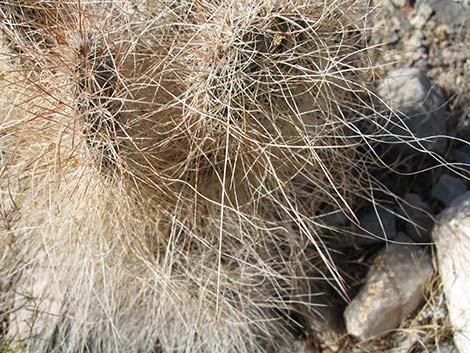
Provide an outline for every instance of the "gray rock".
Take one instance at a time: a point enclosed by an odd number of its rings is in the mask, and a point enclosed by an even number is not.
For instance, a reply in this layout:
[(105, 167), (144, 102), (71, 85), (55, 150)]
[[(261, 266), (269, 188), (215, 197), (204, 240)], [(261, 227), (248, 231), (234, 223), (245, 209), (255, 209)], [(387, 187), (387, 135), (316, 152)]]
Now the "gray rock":
[(275, 350), (273, 349), (268, 349), (267, 352), (270, 353), (318, 353), (316, 350), (312, 349), (308, 349), (308, 347), (306, 347), (306, 342), (304, 341), (297, 340), (289, 343), (285, 343)]
[(454, 2), (459, 4), (463, 9), (465, 9), (469, 10), (470, 8), (470, 0), (453, 0)]
[(412, 193), (407, 193), (404, 197), (406, 204), (403, 205), (403, 215), (407, 221), (405, 228), (408, 235), (417, 243), (428, 243), (432, 241), (431, 232), (432, 227), (434, 224), (434, 219), (431, 209), (427, 203), (423, 201), (420, 195)]
[(389, 244), (379, 254), (370, 270), (366, 283), (346, 309), (344, 315), (346, 326), (348, 333), (362, 340), (381, 334), (388, 330), (397, 328), (406, 317), (418, 308), (423, 299), (422, 289), (427, 280), (432, 276), (433, 269), (430, 255), (425, 250), (418, 246)]
[(432, 197), (442, 202), (446, 206), (450, 204), (454, 199), (464, 194), (467, 190), (467, 185), (462, 179), (448, 175), (449, 174), (443, 174), (438, 181), (434, 186), (431, 195)]
[(468, 166), (466, 167), (470, 167), (470, 145), (464, 145), (464, 146), (454, 149), (450, 151), (450, 156), (451, 160), (460, 164), (463, 164)]
[(391, 32), (388, 38), (389, 39), (384, 41), (386, 42), (390, 45), (391, 44), (395, 44), (399, 42), (400, 38), (399, 33), (396, 31), (392, 31), (394, 32)]
[(449, 207), (453, 206), (451, 205), (456, 205), (463, 202), (469, 198), (470, 198), (470, 191), (467, 191), (458, 197), (454, 199)]
[(444, 0), (416, 0), (415, 6), (420, 6), (425, 4), (430, 6), (434, 12), (437, 19), (440, 23), (446, 24), (455, 28), (462, 26), (468, 26), (470, 23), (470, 19), (469, 10), (468, 6), (465, 6), (465, 1), (460, 1), (460, 4), (456, 1)]
[(422, 30), (411, 30), (408, 32), (404, 32), (403, 35), (403, 42), (402, 40), (403, 49), (406, 53), (406, 58), (411, 62), (416, 62), (422, 60), (428, 59), (427, 51), (428, 53), (428, 44), (425, 38), (425, 36)]
[(394, 243), (403, 244), (407, 244), (416, 245), (412, 238), (411, 238), (406, 234), (402, 232), (399, 232), (393, 241)]
[(346, 224), (347, 220), (348, 220), (346, 216), (342, 210), (338, 208), (334, 208), (333, 206), (327, 206), (323, 213), (322, 214), (320, 219), (326, 226), (333, 227), (337, 227)]
[(417, 7), (417, 10), (415, 16), (413, 16), (410, 20), (410, 24), (414, 26), (415, 28), (419, 29), (423, 29), (425, 25), (432, 15), (433, 14), (433, 10), (429, 4), (421, 4), (423, 5)]
[(444, 344), (440, 344), (438, 348), (436, 346), (436, 349), (431, 353), (459, 353), (454, 345), (450, 343), (442, 343)]
[(396, 235), (396, 217), (390, 210), (383, 208), (377, 208), (376, 210), (372, 209), (358, 215), (359, 221), (359, 228), (357, 232), (357, 243), (360, 245), (369, 245), (386, 240), (393, 240)]
[[(312, 281), (303, 288), (299, 283), (292, 294), (294, 298), (297, 295), (302, 296), (303, 301), (309, 302), (308, 304), (292, 303), (291, 308), (297, 315), (304, 328), (304, 333), (307, 339), (306, 346), (311, 346), (312, 341), (321, 342), (323, 347), (328, 347), (333, 351), (338, 350), (338, 344), (344, 336), (345, 332), (344, 324), (342, 318), (342, 311), (338, 305), (335, 289), (327, 283), (322, 281)], [(308, 292), (313, 294), (305, 296)]]
[(396, 13), (401, 10), (400, 9), (406, 5), (407, 1), (408, 0), (373, 0), (370, 2), (372, 6), (373, 7), (384, 6), (382, 7), (392, 13)]
[(445, 117), (446, 107), (446, 100), (443, 92), (440, 88), (433, 86), (428, 78), (416, 68), (402, 68), (391, 71), (378, 88), (378, 93), (388, 107), (392, 109), (393, 115), (385, 127), (393, 136), (392, 143), (400, 143), (400, 152), (411, 153), (415, 149), (427, 149), (439, 153), (444, 153), (447, 145), (445, 137), (447, 130)]
[[(468, 107), (464, 107), (462, 113), (457, 119), (455, 127), (454, 127), (452, 132), (455, 133), (456, 137), (458, 137), (464, 140), (467, 140), (469, 135), (470, 135), (470, 104)], [(470, 73), (470, 67), (468, 71), (467, 78)]]
[(393, 5), (399, 8), (404, 7), (404, 6), (408, 4), (406, 3), (409, 1), (405, 0), (390, 0)]
[(440, 214), (432, 233), (437, 249), (438, 267), (442, 281), (451, 323), (454, 331), (454, 341), (460, 353), (470, 353), (470, 302), (469, 298), (470, 286), (470, 192), (468, 192), (454, 200), (450, 206)]

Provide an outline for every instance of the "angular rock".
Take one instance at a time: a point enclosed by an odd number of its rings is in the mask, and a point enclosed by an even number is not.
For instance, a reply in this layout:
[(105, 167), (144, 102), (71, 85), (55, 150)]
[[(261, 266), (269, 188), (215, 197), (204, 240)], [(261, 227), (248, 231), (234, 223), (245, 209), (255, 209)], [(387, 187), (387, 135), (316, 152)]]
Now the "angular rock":
[(427, 59), (428, 45), (424, 34), (422, 30), (415, 29), (408, 32), (403, 32), (403, 41), (402, 39), (403, 50), (406, 51), (406, 59), (411, 62), (416, 62)]
[(443, 174), (438, 181), (434, 186), (431, 195), (432, 197), (442, 202), (446, 206), (450, 204), (454, 199), (464, 194), (467, 190), (467, 185), (462, 179), (448, 175), (449, 174)]
[(453, 148), (450, 152), (450, 156), (452, 160), (453, 161), (459, 163), (459, 166), (461, 163), (461, 166), (466, 167), (470, 167), (470, 145), (464, 145), (464, 146), (454, 149)]
[(406, 0), (391, 0), (392, 4), (395, 6), (400, 8), (406, 6), (408, 1)]
[(285, 343), (279, 347), (275, 350), (274, 348), (268, 348), (267, 353), (318, 353), (312, 350), (311, 350), (306, 347), (306, 343), (307, 342), (298, 340), (293, 342)]
[[(412, 153), (414, 149), (427, 149), (441, 154), (445, 152), (447, 141), (443, 136), (447, 134), (445, 114), (446, 110), (446, 100), (443, 92), (440, 88), (433, 86), (428, 78), (416, 68), (402, 68), (391, 71), (378, 88), (378, 93), (388, 107), (392, 109), (393, 114), (385, 128), (395, 136), (390, 142), (395, 143), (401, 142), (398, 150), (404, 153)], [(419, 144), (415, 139), (419, 138)]]
[(435, 16), (439, 22), (443, 23), (455, 28), (462, 26), (466, 26), (470, 25), (470, 21), (469, 8), (467, 1), (455, 0), (451, 1), (447, 0), (416, 0), (415, 6), (420, 6), (424, 4), (429, 5), (435, 13)]
[(440, 344), (439, 347), (432, 351), (434, 352), (431, 353), (458, 353), (458, 352), (454, 345), (450, 343), (442, 343), (444, 344)]
[(322, 213), (321, 217), (321, 221), (326, 225), (332, 227), (336, 227), (344, 225), (347, 221), (348, 220), (344, 212), (338, 208), (335, 208), (331, 206), (328, 206)]
[(432, 227), (434, 224), (434, 218), (432, 214), (432, 210), (426, 202), (424, 202), (419, 194), (409, 193), (403, 197), (406, 202), (403, 206), (404, 217), (405, 217), (407, 221), (405, 228), (406, 228), (406, 232), (416, 243), (428, 243), (432, 241), (431, 232)]
[(433, 12), (432, 7), (427, 4), (423, 4), (417, 8), (416, 14), (410, 20), (410, 24), (414, 27), (418, 29), (423, 29), (425, 25), (431, 16)]
[(359, 223), (360, 227), (357, 233), (357, 243), (360, 245), (369, 245), (386, 240), (393, 240), (396, 235), (396, 216), (389, 210), (382, 208), (378, 208), (369, 210), (360, 214), (359, 215)]
[(433, 230), (432, 235), (437, 247), (438, 267), (442, 280), (451, 322), (454, 333), (454, 341), (460, 353), (470, 353), (470, 250), (470, 192), (468, 192), (458, 198), (446, 209), (439, 216), (437, 222)]
[[(337, 351), (339, 343), (344, 336), (345, 330), (342, 318), (342, 312), (339, 299), (336, 294), (336, 290), (330, 284), (320, 281), (311, 281), (308, 286), (303, 288), (297, 287), (298, 292), (294, 291), (292, 296), (303, 295), (303, 300), (306, 300), (309, 304), (291, 303), (291, 310), (295, 315), (297, 322), (302, 325), (304, 334), (306, 338), (306, 347), (312, 346), (314, 342), (321, 343), (322, 347), (327, 347), (333, 351)], [(308, 290), (313, 294), (307, 297), (304, 295)]]
[[(452, 133), (454, 133), (456, 137), (460, 138), (464, 140), (467, 140), (470, 133), (470, 106), (462, 108), (465, 110), (457, 117), (455, 122), (455, 126), (452, 127)], [(468, 59), (464, 65), (466, 68), (464, 72), (470, 72), (470, 59)]]
[(401, 10), (401, 8), (405, 7), (408, 0), (371, 0), (373, 1), (369, 2), (372, 7), (374, 8), (380, 6), (389, 11), (389, 12), (396, 13)]
[(406, 234), (402, 232), (399, 232), (393, 241), (396, 244), (405, 244), (416, 245), (412, 238), (411, 238)]
[(381, 334), (388, 330), (397, 328), (406, 317), (418, 308), (423, 299), (422, 288), (432, 275), (433, 269), (430, 255), (422, 248), (418, 246), (408, 245), (389, 244), (377, 256), (370, 270), (366, 283), (346, 309), (344, 315), (346, 326), (348, 333), (362, 340)]

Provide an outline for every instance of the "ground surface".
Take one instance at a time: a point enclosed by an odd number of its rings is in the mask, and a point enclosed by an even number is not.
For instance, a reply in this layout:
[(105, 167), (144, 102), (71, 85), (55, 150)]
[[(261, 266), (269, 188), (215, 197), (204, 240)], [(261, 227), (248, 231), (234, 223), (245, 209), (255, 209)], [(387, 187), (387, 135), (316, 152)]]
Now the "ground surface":
[[(382, 1), (377, 4), (375, 15), (370, 18), (374, 28), (371, 41), (375, 44), (385, 43), (382, 47), (376, 63), (384, 63), (383, 74), (397, 68), (410, 67), (418, 68), (430, 78), (434, 84), (443, 89), (447, 98), (446, 116), (447, 134), (456, 139), (450, 140), (444, 155), (448, 162), (468, 163), (464, 154), (456, 157), (461, 151), (466, 151), (466, 144), (469, 140), (470, 132), (470, 29), (470, 10), (467, 6), (449, 1)], [(416, 314), (403, 323), (399, 329), (385, 336), (365, 342), (353, 344), (344, 352), (368, 352), (419, 353), (423, 352), (444, 353), (457, 352), (452, 342), (452, 333), (445, 303), (445, 299), (439, 277), (435, 276), (425, 292), (426, 303)], [(413, 192), (417, 192), (428, 201), (436, 216), (444, 206), (432, 202), (431, 191), (443, 170), (437, 170), (428, 174), (430, 182), (424, 187), (417, 184), (425, 184), (421, 178), (405, 184)]]

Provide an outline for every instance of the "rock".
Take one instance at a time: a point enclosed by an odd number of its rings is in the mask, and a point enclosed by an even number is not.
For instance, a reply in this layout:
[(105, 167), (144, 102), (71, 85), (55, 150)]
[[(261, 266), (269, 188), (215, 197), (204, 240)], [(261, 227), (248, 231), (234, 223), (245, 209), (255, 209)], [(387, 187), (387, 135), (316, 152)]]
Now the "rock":
[(450, 204), (454, 199), (463, 194), (467, 191), (467, 185), (463, 180), (456, 177), (451, 176), (447, 174), (443, 174), (438, 181), (434, 186), (431, 195), (432, 197), (442, 202), (446, 206)]
[(397, 328), (406, 317), (418, 308), (423, 299), (422, 288), (432, 275), (433, 271), (431, 257), (425, 250), (418, 246), (393, 244), (389, 244), (380, 252), (370, 270), (365, 284), (358, 294), (345, 310), (344, 317), (348, 333), (362, 340), (381, 334), (388, 330)]
[[(415, 149), (422, 149), (421, 144), (425, 148), (438, 153), (444, 153), (447, 145), (446, 139), (444, 137), (447, 133), (445, 114), (446, 110), (446, 99), (441, 89), (432, 85), (429, 79), (416, 68), (402, 68), (391, 71), (378, 88), (378, 94), (396, 115), (391, 117), (390, 123), (384, 127), (395, 136), (391, 142), (402, 142), (399, 147), (400, 151), (404, 153), (411, 153)], [(418, 144), (414, 136), (420, 139)]]
[(317, 351), (312, 349), (308, 349), (308, 347), (306, 347), (306, 342), (304, 341), (297, 340), (289, 343), (284, 343), (282, 346), (275, 350), (271, 348), (266, 351), (269, 353), (318, 353)]
[(327, 206), (325, 210), (323, 211), (321, 216), (320, 218), (323, 223), (327, 226), (332, 227), (337, 227), (346, 224), (347, 220), (348, 220), (346, 216), (342, 210), (336, 207), (336, 208), (332, 206)]
[(398, 31), (394, 31), (392, 32), (391, 32), (388, 38), (388, 40), (384, 41), (389, 45), (398, 43), (400, 39)]
[(421, 60), (427, 59), (427, 54), (428, 50), (427, 46), (428, 44), (425, 39), (424, 33), (420, 30), (413, 30), (408, 32), (404, 33), (403, 44), (403, 49), (406, 53), (406, 60), (411, 62), (415, 62)]
[[(470, 106), (466, 107), (464, 107), (464, 111), (463, 112), (457, 119), (455, 129), (454, 127), (453, 132), (455, 132), (456, 137), (458, 137), (464, 140), (467, 140), (470, 133)], [(469, 72), (470, 74), (470, 69)]]
[(467, 166), (465, 167), (470, 167), (470, 145), (464, 145), (464, 146), (454, 149), (453, 148), (450, 152), (450, 157), (452, 161)]
[(402, 232), (399, 232), (395, 238), (393, 242), (395, 243), (402, 244), (412, 244), (416, 245), (416, 243), (406, 234)]
[(459, 4), (463, 9), (468, 9), (466, 10), (470, 9), (470, 1), (468, 0), (453, 0), (454, 2)]
[(470, 192), (468, 192), (458, 198), (446, 209), (440, 214), (432, 233), (433, 238), (436, 244), (439, 271), (442, 279), (444, 291), (447, 301), (447, 305), (454, 334), (454, 341), (460, 353), (470, 353), (470, 302), (469, 298), (470, 286)]
[(388, 12), (397, 13), (402, 8), (406, 6), (408, 2), (408, 0), (373, 0), (369, 3), (374, 7), (383, 6), (384, 9), (388, 10)]
[(399, 8), (406, 6), (408, 1), (406, 0), (391, 0), (391, 3), (395, 6)]
[(408, 235), (417, 243), (429, 243), (432, 241), (431, 232), (432, 227), (434, 224), (434, 218), (432, 215), (432, 211), (428, 204), (422, 200), (420, 195), (412, 193), (409, 193), (404, 196), (405, 203), (402, 210), (407, 221), (405, 228)]
[(436, 349), (431, 353), (459, 353), (454, 345), (450, 343), (442, 343), (444, 344), (440, 344), (438, 348), (436, 346)]
[(423, 29), (425, 25), (432, 15), (433, 14), (433, 10), (429, 4), (421, 4), (423, 5), (417, 7), (417, 10), (415, 16), (413, 16), (410, 20), (410, 24), (414, 27), (418, 29)]
[[(293, 297), (302, 296), (302, 300), (309, 303), (307, 304), (293, 302), (290, 306), (296, 320), (303, 328), (303, 332), (306, 338), (306, 347), (311, 347), (313, 342), (321, 343), (322, 347), (327, 347), (333, 351), (337, 351), (339, 342), (344, 338), (345, 330), (342, 318), (342, 312), (340, 302), (344, 303), (337, 298), (336, 289), (328, 283), (321, 281), (312, 281), (305, 287), (297, 286), (293, 293)], [(313, 294), (307, 296), (304, 294), (309, 292)]]
[(360, 245), (370, 245), (381, 241), (394, 239), (396, 235), (396, 216), (389, 210), (382, 208), (372, 209), (358, 215), (360, 228), (357, 232), (357, 243)]
[(456, 28), (462, 26), (467, 26), (470, 24), (470, 20), (469, 11), (468, 7), (462, 4), (467, 1), (459, 1), (462, 3), (457, 3), (457, 1), (441, 0), (416, 0), (415, 6), (420, 7), (418, 6), (426, 5), (430, 6), (434, 12), (437, 20), (443, 24), (446, 24), (452, 27)]

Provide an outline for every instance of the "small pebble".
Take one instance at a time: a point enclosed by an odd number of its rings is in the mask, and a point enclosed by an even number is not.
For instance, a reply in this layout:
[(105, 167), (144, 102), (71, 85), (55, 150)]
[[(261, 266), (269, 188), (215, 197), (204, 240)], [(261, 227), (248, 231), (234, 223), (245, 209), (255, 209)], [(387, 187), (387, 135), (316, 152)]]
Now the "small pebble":
[(414, 27), (417, 29), (423, 29), (428, 21), (432, 15), (433, 11), (431, 7), (427, 4), (423, 4), (417, 8), (417, 12), (415, 16), (411, 18), (410, 23)]
[(392, 4), (396, 7), (399, 8), (403, 7), (407, 5), (407, 0), (391, 0)]
[(469, 8), (464, 5), (469, 1), (467, 0), (459, 0), (455, 1), (445, 0), (416, 0), (415, 7), (421, 7), (419, 6), (427, 5), (431, 7), (435, 14), (435, 16), (439, 22), (455, 28), (468, 25), (470, 23)]
[(441, 41), (447, 40), (451, 31), (449, 27), (446, 25), (438, 25), (435, 31), (437, 39)]
[(432, 190), (431, 196), (436, 199), (440, 201), (447, 206), (456, 198), (461, 195), (465, 193), (467, 189), (466, 183), (461, 179), (447, 174), (443, 174), (438, 181), (434, 186)]
[(439, 344), (438, 349), (436, 346), (436, 349), (431, 353), (459, 353), (457, 349), (453, 344), (449, 343), (441, 343), (443, 344)]

